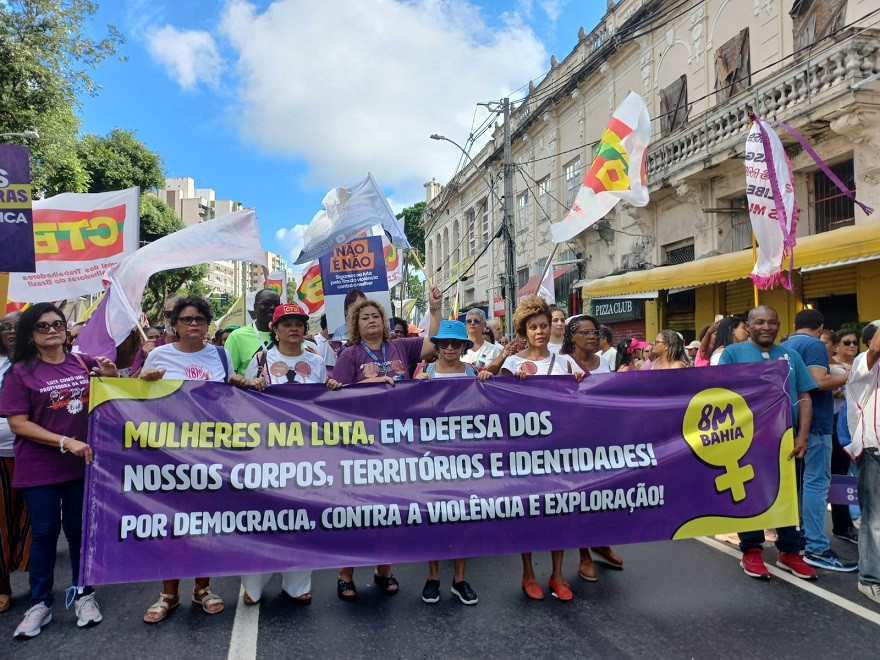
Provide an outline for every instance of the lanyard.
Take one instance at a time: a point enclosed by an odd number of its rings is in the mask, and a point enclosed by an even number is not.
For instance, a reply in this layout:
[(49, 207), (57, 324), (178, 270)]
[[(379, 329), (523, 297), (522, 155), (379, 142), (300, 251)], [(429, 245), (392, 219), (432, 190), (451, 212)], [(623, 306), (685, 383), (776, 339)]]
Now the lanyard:
[(269, 346), (264, 342), (257, 329), (255, 323), (252, 326), (255, 335), (260, 344), (264, 351), (268, 352)]
[(364, 349), (372, 360), (378, 364), (382, 365), (382, 371), (387, 374), (387, 363), (386, 348), (384, 340), (381, 345), (382, 356), (381, 364), (379, 360), (379, 359), (372, 351), (362, 339), (361, 344)]

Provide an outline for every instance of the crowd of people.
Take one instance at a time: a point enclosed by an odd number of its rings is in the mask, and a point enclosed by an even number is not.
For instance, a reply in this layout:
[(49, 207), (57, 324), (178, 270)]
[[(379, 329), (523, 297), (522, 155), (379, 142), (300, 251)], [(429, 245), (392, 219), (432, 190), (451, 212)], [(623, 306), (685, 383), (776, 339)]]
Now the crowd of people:
[[(71, 339), (81, 328), (69, 328), (63, 311), (49, 303), (40, 303), (0, 320), (0, 613), (11, 607), (10, 573), (29, 570), (31, 604), (14, 636), (32, 638), (51, 620), (57, 540), (63, 528), (71, 559), (73, 585), (78, 585), (85, 469), (94, 456), (87, 442), (90, 376), (214, 381), (257, 390), (292, 384), (319, 384), (333, 390), (345, 385), (436, 379), (553, 376), (581, 380), (592, 375), (785, 360), (787, 367), (795, 440), (791, 458), (797, 459), (802, 525), (776, 529), (777, 565), (802, 579), (816, 579), (816, 570), (859, 571), (858, 590), (880, 604), (880, 422), (877, 417), (880, 347), (879, 321), (857, 330), (827, 330), (820, 312), (808, 309), (798, 313), (792, 333), (781, 343), (775, 343), (781, 327), (775, 310), (759, 305), (744, 319), (727, 316), (701, 331), (699, 340), (686, 345), (678, 332), (664, 328), (651, 343), (631, 336), (615, 343), (612, 331), (587, 314), (570, 316), (536, 296), (526, 297), (515, 310), (511, 337), (479, 308), (467, 311), (463, 322), (441, 319), (442, 293), (433, 287), (429, 296), (429, 327), (424, 333), (401, 318), (388, 318), (382, 305), (363, 296), (350, 300), (343, 346), (332, 341), (323, 317), (320, 334), (308, 335), (309, 316), (297, 303), (283, 303), (276, 292), (266, 289), (256, 294), (251, 324), (222, 328), (209, 337), (213, 314), (210, 303), (200, 296), (176, 297), (165, 301), (162, 326), (135, 331), (118, 348), (115, 360), (71, 351)], [(832, 534), (859, 547), (859, 563), (844, 560), (832, 550), (824, 526), (831, 473), (844, 474), (857, 470), (860, 513), (838, 504), (832, 510)], [(765, 529), (738, 534), (744, 573), (760, 580), (771, 576), (762, 558)], [(619, 570), (624, 560), (610, 547), (579, 548), (578, 577), (590, 582), (599, 578), (593, 558)], [(161, 622), (180, 602), (180, 580), (169, 576), (143, 618), (149, 624)], [(92, 587), (70, 589), (79, 627), (92, 626), (103, 620)], [(226, 607), (207, 576), (195, 579), (190, 598), (207, 614), (218, 614)], [(287, 571), (282, 574), (282, 591), (299, 604), (311, 601), (311, 571)], [(574, 596), (562, 570), (564, 549), (551, 551), (552, 568), (546, 584), (552, 597), (565, 602)], [(451, 593), (466, 605), (476, 605), (479, 597), (466, 578), (467, 557), (454, 559)], [(522, 589), (528, 598), (542, 600), (546, 595), (534, 571), (531, 553), (522, 553)], [(258, 604), (272, 574), (242, 575), (245, 605)], [(401, 589), (390, 564), (374, 567), (373, 581), (384, 594), (394, 597)], [(440, 598), (439, 562), (430, 561), (421, 600), (435, 604)], [(346, 602), (358, 598), (353, 567), (342, 567), (337, 580), (337, 596)]]

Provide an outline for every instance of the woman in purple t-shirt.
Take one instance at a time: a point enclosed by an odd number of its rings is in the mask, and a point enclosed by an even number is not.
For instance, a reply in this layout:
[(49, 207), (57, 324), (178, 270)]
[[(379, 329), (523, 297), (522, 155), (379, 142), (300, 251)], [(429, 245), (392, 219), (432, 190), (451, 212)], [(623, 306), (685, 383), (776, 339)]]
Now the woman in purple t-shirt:
[[(66, 321), (62, 312), (51, 303), (38, 303), (24, 312), (20, 318), (12, 369), (7, 375), (0, 399), (0, 415), (6, 416), (15, 438), (14, 447), (16, 466), (13, 483), (24, 498), (32, 526), (32, 541), (30, 559), (30, 581), (32, 606), (15, 632), (15, 637), (33, 637), (40, 633), (41, 627), (50, 621), (57, 540), (62, 526), (68, 542), (74, 585), (78, 584), (81, 541), (85, 467), (92, 460), (92, 449), (87, 443), (89, 384), (90, 374), (117, 377), (117, 368), (108, 358), (69, 354), (65, 351)], [(97, 624), (103, 619), (90, 586), (85, 586), (76, 597), (75, 609), (79, 627)]]
[[(391, 341), (388, 320), (384, 309), (380, 303), (369, 299), (359, 301), (349, 311), (347, 322), (348, 345), (339, 355), (334, 371), (334, 379), (344, 385), (366, 382), (383, 382), (393, 385), (395, 381), (409, 379), (409, 366), (434, 354), (436, 348), (430, 339), (437, 331), (440, 326), (442, 294), (437, 287), (432, 287), (429, 295), (430, 325), (426, 338), (402, 338)], [(399, 585), (389, 565), (376, 565), (374, 581), (387, 596), (397, 595)], [(353, 566), (340, 569), (337, 585), (337, 595), (341, 600), (353, 600), (358, 596), (353, 578)]]

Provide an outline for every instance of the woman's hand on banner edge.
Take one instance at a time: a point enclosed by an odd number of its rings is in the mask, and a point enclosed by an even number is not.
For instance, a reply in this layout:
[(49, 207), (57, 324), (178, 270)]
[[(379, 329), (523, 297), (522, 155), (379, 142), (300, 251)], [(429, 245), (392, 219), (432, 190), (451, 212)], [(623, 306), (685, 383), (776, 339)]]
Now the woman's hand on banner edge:
[(232, 374), (229, 376), (228, 383), (230, 384), (243, 389), (251, 387), (254, 383), (242, 375), (236, 374)]
[(328, 390), (336, 390), (342, 387), (342, 383), (331, 378), (328, 378), (326, 382), (326, 386)]
[(166, 369), (150, 369), (142, 370), (140, 374), (139, 378), (148, 381), (155, 381), (159, 380), (163, 378), (166, 371)]
[(118, 377), (118, 370), (115, 364), (108, 357), (100, 356), (95, 358), (99, 366), (91, 370), (93, 374), (104, 377)]

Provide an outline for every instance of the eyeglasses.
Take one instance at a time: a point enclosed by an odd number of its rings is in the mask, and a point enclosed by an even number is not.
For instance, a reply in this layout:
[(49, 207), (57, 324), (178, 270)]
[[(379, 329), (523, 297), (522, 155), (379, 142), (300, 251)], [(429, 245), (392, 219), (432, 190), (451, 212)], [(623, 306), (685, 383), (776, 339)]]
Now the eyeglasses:
[(593, 337), (597, 338), (601, 336), (601, 332), (597, 330), (584, 330), (582, 331), (577, 331), (574, 333), (583, 337)]
[(438, 339), (437, 344), (439, 348), (444, 349), (448, 347), (452, 347), (454, 349), (460, 349), (464, 344), (463, 340), (455, 339)]
[(467, 324), (482, 324), (484, 320), (477, 318), (469, 318), (465, 320), (466, 325)]
[(845, 346), (851, 346), (855, 345), (857, 346), (859, 342), (856, 340), (841, 340), (843, 341), (839, 342)]
[(263, 301), (255, 303), (255, 304), (264, 308), (265, 309), (274, 309), (280, 306), (280, 301)]
[(173, 313), (173, 309), (171, 310), (163, 310), (163, 314), (165, 318), (169, 318), (171, 317)]
[(57, 320), (50, 323), (41, 321), (34, 324), (34, 330), (41, 334), (48, 334), (52, 330), (59, 332), (67, 328), (65, 321)]
[(0, 332), (7, 333), (13, 332), (17, 330), (17, 325), (11, 324), (4, 324), (0, 325)]
[(180, 316), (177, 320), (179, 324), (188, 325), (207, 325), (208, 319), (204, 316)]

